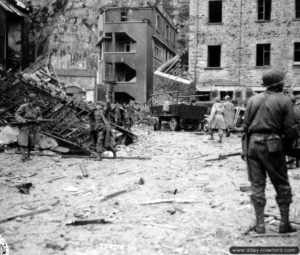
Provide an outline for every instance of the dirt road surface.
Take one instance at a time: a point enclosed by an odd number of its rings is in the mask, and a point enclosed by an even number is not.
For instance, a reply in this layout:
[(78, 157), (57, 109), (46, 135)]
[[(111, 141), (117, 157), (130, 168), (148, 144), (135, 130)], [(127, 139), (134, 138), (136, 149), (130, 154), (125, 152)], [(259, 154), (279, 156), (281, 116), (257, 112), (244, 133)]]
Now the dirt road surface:
[[(151, 157), (151, 160), (104, 160), (100, 162), (89, 159), (63, 159), (59, 156), (55, 157), (34, 156), (32, 161), (20, 163), (20, 155), (12, 153), (0, 153), (0, 206), (1, 219), (47, 208), (51, 211), (32, 216), (14, 219), (0, 225), (0, 235), (7, 241), (12, 255), (37, 254), (104, 255), (143, 254), (147, 255), (168, 254), (214, 255), (229, 254), (230, 246), (296, 246), (300, 244), (299, 235), (288, 237), (253, 237), (244, 233), (254, 221), (252, 209), (250, 205), (246, 166), (239, 156), (213, 162), (204, 161), (222, 154), (241, 151), (240, 139), (237, 133), (225, 139), (223, 144), (207, 140), (208, 136), (199, 133), (162, 131), (154, 132), (150, 127), (140, 126), (133, 130), (139, 137), (137, 143), (120, 149), (118, 156), (138, 156)], [(288, 171), (294, 194), (294, 202), (291, 211), (291, 219), (300, 223), (300, 168)], [(266, 193), (268, 199), (266, 211), (272, 214), (279, 214), (274, 198), (274, 191), (269, 180)], [(92, 224), (80, 226), (65, 225), (73, 220), (105, 219), (111, 224)], [(267, 233), (277, 233), (278, 221), (272, 217), (267, 219)], [(33, 184), (29, 194), (21, 194), (15, 186), (29, 182)], [(123, 190), (129, 191), (107, 199), (103, 199), (106, 195)], [(88, 177), (83, 177), (79, 164), (88, 171)], [(152, 204), (149, 202), (162, 202)]]

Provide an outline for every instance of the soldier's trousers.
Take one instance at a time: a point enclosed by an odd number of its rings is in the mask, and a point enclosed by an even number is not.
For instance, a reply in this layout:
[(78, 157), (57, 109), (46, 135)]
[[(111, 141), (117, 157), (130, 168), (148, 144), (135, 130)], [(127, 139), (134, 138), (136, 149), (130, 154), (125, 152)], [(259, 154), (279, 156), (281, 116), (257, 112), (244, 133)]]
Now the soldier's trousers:
[(115, 140), (112, 134), (109, 135), (109, 142), (108, 146), (105, 146), (106, 129), (98, 129), (97, 132), (97, 152), (100, 154), (104, 152), (106, 150), (112, 151), (115, 150), (115, 146), (116, 146)]
[(270, 134), (251, 134), (248, 145), (247, 161), (249, 181), (251, 182), (252, 193), (251, 196), (251, 200), (254, 206), (265, 206), (266, 202), (265, 195), (266, 180), (266, 176), (268, 175), (276, 191), (276, 200), (278, 205), (289, 204), (292, 202), (292, 196), (291, 187), (288, 180), (287, 169), (285, 157), (283, 151), (272, 153), (268, 152), (266, 141), (266, 139)]

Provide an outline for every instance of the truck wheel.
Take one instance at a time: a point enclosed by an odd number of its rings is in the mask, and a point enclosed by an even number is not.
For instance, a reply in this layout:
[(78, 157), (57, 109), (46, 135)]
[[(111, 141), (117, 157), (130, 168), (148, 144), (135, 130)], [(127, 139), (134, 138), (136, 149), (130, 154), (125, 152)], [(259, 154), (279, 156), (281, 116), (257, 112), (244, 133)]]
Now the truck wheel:
[(177, 131), (178, 129), (178, 122), (176, 118), (171, 118), (169, 122), (170, 130), (173, 131)]

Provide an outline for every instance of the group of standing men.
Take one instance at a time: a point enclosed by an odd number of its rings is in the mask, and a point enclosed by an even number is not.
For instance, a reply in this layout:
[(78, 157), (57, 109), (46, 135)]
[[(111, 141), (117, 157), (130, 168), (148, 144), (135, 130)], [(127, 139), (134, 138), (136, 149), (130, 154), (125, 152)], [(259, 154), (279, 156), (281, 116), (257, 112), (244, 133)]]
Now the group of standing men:
[[(242, 158), (246, 160), (248, 168), (248, 175), (252, 190), (251, 201), (254, 207), (256, 216), (256, 222), (255, 231), (261, 234), (266, 232), (264, 220), (264, 213), (266, 202), (265, 194), (266, 180), (267, 175), (268, 175), (276, 191), (276, 200), (280, 210), (281, 218), (279, 229), (280, 233), (294, 232), (295, 230), (291, 225), (289, 219), (289, 209), (292, 202), (292, 196), (291, 187), (288, 180), (286, 157), (292, 149), (293, 144), (298, 136), (299, 132), (299, 122), (300, 116), (297, 116), (292, 100), (288, 96), (284, 95), (283, 90), (285, 83), (285, 75), (279, 71), (269, 71), (264, 74), (262, 80), (265, 91), (250, 98), (247, 104), (244, 119), (244, 133), (242, 142), (243, 148)], [(22, 161), (28, 160), (30, 153), (38, 139), (38, 120), (41, 119), (41, 111), (36, 102), (36, 95), (30, 93), (28, 102), (20, 106), (15, 115), (16, 120), (21, 124), (18, 141), (23, 151)], [(116, 158), (116, 154), (115, 143), (110, 122), (110, 117), (111, 105), (108, 99), (106, 103), (102, 102), (98, 103), (95, 108), (91, 111), (91, 128), (94, 135), (98, 156), (101, 161), (101, 153), (106, 149), (112, 151)], [(226, 130), (228, 137), (233, 126), (234, 116), (234, 106), (230, 101), (230, 97), (226, 95), (224, 103), (221, 103), (219, 98), (217, 98), (210, 115), (210, 125), (211, 139), (213, 139), (213, 134), (217, 129), (219, 136), (219, 141), (221, 144), (224, 130)], [(120, 110), (117, 106), (117, 112)]]
[[(90, 112), (90, 122), (91, 136), (97, 152), (96, 155), (98, 160), (102, 160), (101, 155), (105, 150), (113, 152), (114, 157), (116, 157), (116, 144), (114, 135), (112, 131), (111, 121), (118, 125), (122, 124), (125, 129), (129, 130), (133, 124), (133, 114), (130, 106), (123, 108), (118, 104), (114, 105), (113, 109), (108, 97), (106, 102), (101, 101), (88, 108)], [(38, 105), (38, 97), (32, 93), (28, 97), (28, 101), (19, 107), (15, 114), (15, 118), (19, 124), (19, 131), (18, 142), (21, 148), (22, 154), (22, 162), (30, 160), (30, 153), (39, 142), (39, 123), (42, 119), (42, 115), (40, 107)], [(123, 117), (121, 117), (121, 109), (123, 112)]]
[(130, 106), (124, 107), (124, 108), (118, 103), (115, 104), (113, 108), (110, 102), (107, 97), (106, 103), (101, 101), (96, 103), (96, 106), (91, 109), (90, 120), (91, 132), (97, 152), (97, 156), (98, 160), (102, 160), (101, 154), (106, 150), (112, 152), (116, 159), (116, 143), (114, 135), (112, 131), (111, 121), (117, 125), (122, 125), (125, 129), (129, 130), (133, 124), (133, 119), (132, 112)]
[[(276, 191), (276, 201), (278, 205), (281, 217), (279, 228), (279, 233), (288, 233), (296, 231), (290, 223), (289, 219), (290, 205), (292, 202), (292, 193), (287, 171), (287, 155), (293, 155), (298, 161), (300, 157), (298, 140), (299, 138), (300, 108), (296, 105), (294, 96), (284, 94), (285, 74), (279, 71), (272, 70), (263, 74), (262, 80), (262, 84), (267, 90), (250, 98), (247, 104), (244, 117), (242, 145), (243, 150), (242, 157), (247, 163), (248, 171), (248, 178), (251, 184), (251, 202), (254, 208), (256, 217), (256, 223), (254, 230), (260, 234), (264, 234), (266, 230), (264, 219), (264, 214), (266, 202), (265, 193), (266, 181), (268, 175)], [(233, 124), (234, 116), (234, 107), (230, 100), (229, 96), (225, 96), (225, 103), (221, 103), (219, 98), (216, 98), (209, 118), (210, 138), (212, 141), (214, 132), (217, 131), (219, 136), (219, 141), (221, 144), (224, 130), (226, 130), (228, 136)]]
[(222, 139), (224, 134), (224, 130), (226, 132), (226, 136), (229, 137), (232, 129), (234, 125), (234, 120), (235, 112), (233, 103), (230, 101), (231, 99), (229, 95), (225, 96), (225, 102), (221, 103), (220, 98), (216, 98), (214, 103), (212, 107), (211, 113), (209, 119), (209, 124), (210, 140), (214, 139), (213, 134), (214, 136), (214, 132), (218, 132), (219, 139), (218, 142), (222, 144)]

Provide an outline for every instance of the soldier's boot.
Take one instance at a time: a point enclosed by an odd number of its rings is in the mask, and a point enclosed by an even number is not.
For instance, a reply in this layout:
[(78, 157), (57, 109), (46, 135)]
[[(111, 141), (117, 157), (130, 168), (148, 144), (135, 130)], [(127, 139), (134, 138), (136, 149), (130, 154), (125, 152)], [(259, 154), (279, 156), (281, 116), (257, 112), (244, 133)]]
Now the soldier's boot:
[(210, 136), (211, 137), (207, 139), (211, 140), (214, 140), (214, 132), (213, 131), (209, 131)]
[(98, 161), (102, 161), (102, 156), (100, 155), (98, 155), (96, 159)]
[(254, 229), (256, 233), (260, 234), (264, 234), (266, 232), (264, 220), (264, 206), (260, 206), (256, 205), (254, 206), (256, 217), (256, 224)]
[(102, 161), (102, 155), (103, 151), (96, 151), (98, 152), (94, 154), (96, 157), (96, 161)]
[(31, 149), (28, 149), (27, 152), (27, 160), (31, 160), (30, 153), (31, 153)]
[(230, 131), (227, 127), (226, 132), (226, 137), (229, 137), (230, 135)]
[(218, 132), (219, 138), (218, 142), (221, 143), (222, 143), (223, 133), (223, 131), (220, 131)]
[(22, 158), (21, 156), (21, 161), (24, 162), (30, 160), (28, 158), (28, 154), (26, 148), (21, 148)]
[(113, 158), (117, 158), (117, 156), (116, 151), (117, 153), (116, 149), (114, 149), (112, 150), (113, 154)]
[(279, 233), (288, 233), (297, 232), (297, 230), (291, 226), (289, 219), (289, 204), (284, 204), (279, 206), (281, 217), (279, 228)]

